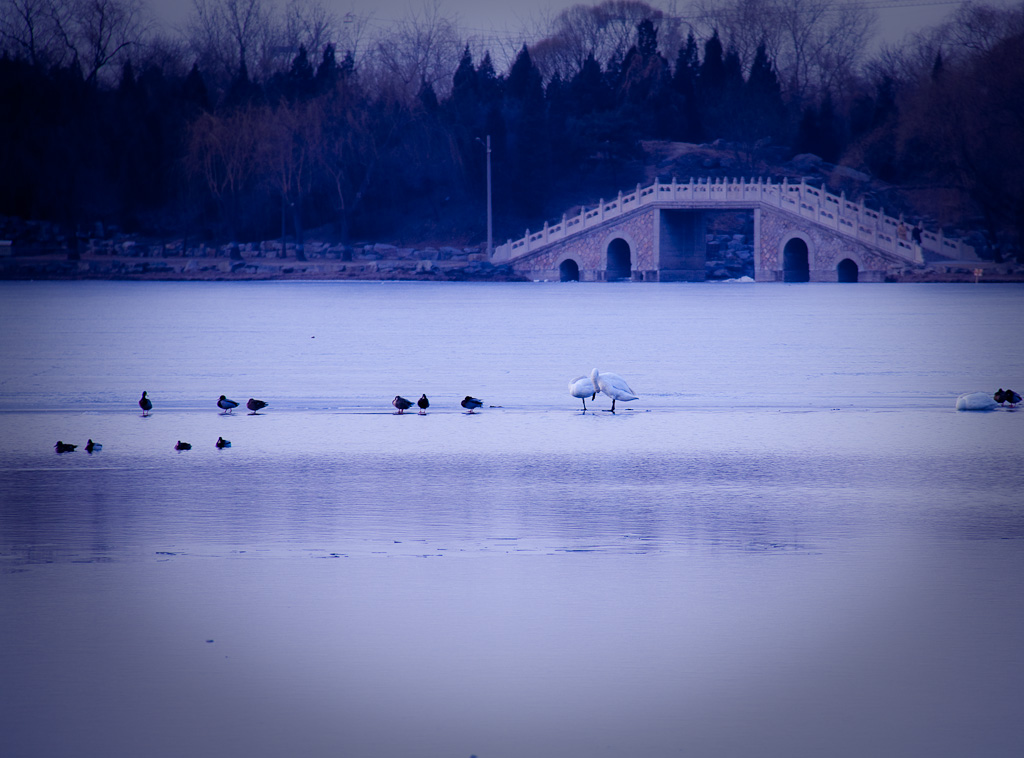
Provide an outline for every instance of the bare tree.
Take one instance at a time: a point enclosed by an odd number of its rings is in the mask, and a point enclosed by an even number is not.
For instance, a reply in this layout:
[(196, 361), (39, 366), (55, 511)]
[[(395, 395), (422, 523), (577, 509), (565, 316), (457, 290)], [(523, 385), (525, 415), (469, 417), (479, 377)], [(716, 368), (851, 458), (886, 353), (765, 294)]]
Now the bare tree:
[(317, 57), (328, 44), (336, 43), (339, 23), (338, 17), (324, 7), (320, 0), (290, 0), (285, 9), (285, 32), (288, 45), (297, 51), (303, 45), (312, 57)]
[(943, 45), (951, 49), (957, 48), (974, 53), (988, 53), (1012, 36), (1024, 33), (1024, 3), (1018, 1), (1017, 6), (1006, 8), (996, 7), (982, 3), (966, 2), (959, 7), (948, 21), (939, 27), (939, 37)]
[(63, 29), (65, 25), (59, 8), (53, 0), (1, 0), (0, 5), (0, 40), (3, 50), (14, 57), (21, 58), (36, 66), (61, 65), (71, 52), (65, 43)]
[(567, 80), (581, 69), (591, 54), (603, 67), (613, 61), (621, 62), (635, 41), (637, 25), (645, 19), (650, 20), (657, 26), (665, 19), (663, 12), (639, 0), (605, 0), (596, 6), (574, 5), (555, 16), (551, 32), (531, 48), (531, 57), (546, 78), (556, 74)]
[(271, 51), (272, 13), (262, 0), (193, 0), (193, 10), (185, 25), (185, 32), (191, 48), (198, 59), (200, 67), (217, 77), (229, 81), (243, 68), (249, 71), (259, 71), (265, 67), (267, 57), (272, 55)]
[(0, 34), (4, 49), (37, 65), (64, 65), (74, 60), (81, 66), (86, 80), (95, 83), (109, 65), (124, 58), (130, 49), (142, 44), (150, 29), (150, 24), (139, 0), (3, 0), (0, 6)]
[(320, 101), (310, 100), (290, 104), (283, 102), (273, 109), (263, 108), (260, 112), (266, 127), (260, 130), (264, 137), (259, 153), (263, 166), (261, 171), (281, 199), (282, 215), (282, 237), (287, 213), (291, 212), (299, 260), (304, 260), (304, 208), (312, 186), (316, 156), (323, 147), (324, 112)]
[(901, 81), (911, 81), (929, 73), (938, 55), (948, 65), (957, 65), (968, 60), (975, 54), (987, 52), (1008, 36), (1024, 33), (1024, 2), (1013, 8), (997, 8), (983, 4), (965, 3), (953, 13), (949, 20), (937, 26), (910, 33), (898, 44), (884, 46), (879, 57), (890, 74)]
[(877, 14), (868, 7), (842, 0), (777, 0), (768, 4), (755, 0), (699, 0), (697, 19), (706, 34), (717, 28), (727, 47), (736, 52), (745, 68), (749, 68), (758, 45), (763, 43), (770, 59), (774, 61), (788, 98), (798, 103), (814, 99), (826, 91), (843, 86), (852, 76), (862, 60), (877, 23)]
[(1024, 159), (1019, 148), (1024, 124), (1024, 3), (1008, 10), (970, 4), (960, 8), (948, 22), (930, 30), (908, 36), (900, 46), (887, 46), (872, 67), (875, 78), (887, 77), (897, 83), (898, 120), (893, 126), (893, 143), (902, 173), (912, 181), (923, 182), (935, 196), (943, 196), (946, 204), (931, 210), (942, 221), (978, 214), (984, 220), (992, 247), (1009, 240), (1024, 240), (1024, 188), (1018, 178), (1024, 171)]
[(252, 189), (261, 166), (267, 163), (261, 152), (269, 141), (266, 137), (267, 120), (265, 107), (249, 106), (233, 109), (222, 116), (204, 112), (191, 124), (186, 162), (189, 174), (200, 181), (218, 204), (222, 218), (227, 225), (232, 238), (236, 240), (243, 223), (242, 204), (243, 196)]
[(424, 84), (432, 86), (439, 96), (447, 93), (463, 49), (461, 40), (455, 25), (442, 15), (438, 0), (424, 4), (419, 11), (411, 11), (378, 40), (369, 59), (364, 62), (364, 69), (368, 70), (378, 89), (383, 95), (404, 103), (411, 103)]
[(140, 0), (76, 0), (71, 4), (72, 12), (69, 45), (84, 68), (84, 72), (87, 81), (94, 82), (107, 65), (118, 60), (132, 47), (141, 43), (149, 28), (149, 23), (144, 14)]

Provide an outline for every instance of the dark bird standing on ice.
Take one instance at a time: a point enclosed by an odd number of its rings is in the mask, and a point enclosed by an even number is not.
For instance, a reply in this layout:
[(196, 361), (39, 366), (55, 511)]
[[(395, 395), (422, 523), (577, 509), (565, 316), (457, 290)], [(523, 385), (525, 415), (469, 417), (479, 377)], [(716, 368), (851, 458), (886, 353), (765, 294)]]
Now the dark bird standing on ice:
[(466, 409), (469, 413), (473, 413), (476, 408), (480, 408), (483, 404), (481, 400), (467, 395), (461, 402), (462, 407)]
[(151, 410), (153, 406), (151, 400), (147, 397), (147, 393), (148, 392), (144, 391), (139, 401), (139, 405), (143, 412), (143, 416), (148, 415)]
[(259, 415), (258, 411), (267, 406), (267, 402), (258, 399), (250, 398), (247, 402), (246, 407), (252, 412), (248, 415)]
[(396, 395), (392, 402), (392, 403), (397, 410), (399, 414), (403, 414), (408, 408), (412, 407), (413, 403), (407, 399), (400, 396)]
[(1003, 399), (1008, 403), (1010, 407), (1016, 407), (1017, 404), (1021, 402), (1022, 396), (1012, 390), (1008, 389), (1004, 391)]
[(222, 415), (227, 414), (232, 412), (234, 408), (238, 406), (238, 402), (226, 398), (226, 395), (221, 395), (217, 402), (218, 407), (222, 408)]
[(417, 404), (420, 410), (420, 414), (423, 414), (429, 406), (429, 401), (424, 392), (418, 400)]

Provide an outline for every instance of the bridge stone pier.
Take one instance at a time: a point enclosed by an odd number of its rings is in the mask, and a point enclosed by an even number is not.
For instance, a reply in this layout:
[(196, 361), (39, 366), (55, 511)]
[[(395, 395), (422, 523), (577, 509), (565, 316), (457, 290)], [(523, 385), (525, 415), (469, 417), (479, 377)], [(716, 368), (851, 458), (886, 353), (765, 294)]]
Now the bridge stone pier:
[(900, 218), (894, 218), (809, 185), (758, 179), (676, 183), (654, 183), (575, 214), (495, 249), (492, 262), (509, 265), (518, 273), (533, 279), (595, 281), (704, 281), (707, 252), (706, 235), (709, 214), (725, 211), (753, 212), (755, 280), (764, 282), (829, 281), (883, 281), (909, 268), (923, 267), (925, 256), (958, 260), (977, 260), (973, 249), (958, 241), (922, 229), (919, 242)]

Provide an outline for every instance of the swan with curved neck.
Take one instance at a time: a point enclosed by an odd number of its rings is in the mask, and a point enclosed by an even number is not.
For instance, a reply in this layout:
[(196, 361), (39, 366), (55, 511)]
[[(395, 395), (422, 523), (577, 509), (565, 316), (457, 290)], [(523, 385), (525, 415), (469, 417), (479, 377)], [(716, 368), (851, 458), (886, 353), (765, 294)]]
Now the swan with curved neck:
[(583, 403), (583, 410), (587, 411), (585, 401), (587, 396), (592, 396), (596, 395), (596, 390), (593, 383), (589, 377), (581, 376), (570, 381), (568, 386), (570, 394), (574, 397), (580, 398)]
[(608, 372), (601, 373), (595, 367), (591, 373), (590, 378), (594, 388), (592, 400), (596, 398), (596, 394), (600, 392), (612, 398), (611, 412), (615, 411), (616, 400), (625, 402), (638, 399), (637, 395), (633, 392), (626, 381), (619, 375)]

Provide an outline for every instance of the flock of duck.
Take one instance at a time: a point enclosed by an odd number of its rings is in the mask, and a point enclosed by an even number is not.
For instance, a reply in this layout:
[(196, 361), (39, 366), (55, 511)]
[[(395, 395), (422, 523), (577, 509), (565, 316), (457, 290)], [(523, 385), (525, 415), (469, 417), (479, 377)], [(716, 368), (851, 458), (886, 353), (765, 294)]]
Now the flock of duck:
[[(234, 409), (239, 406), (239, 402), (229, 399), (224, 394), (217, 399), (217, 405), (221, 410), (221, 415), (232, 414)], [(250, 411), (249, 415), (260, 415), (259, 411), (268, 406), (268, 402), (250, 397), (245, 405)], [(143, 391), (138, 403), (144, 417), (149, 415), (153, 408), (152, 400), (148, 396), (147, 391)], [(58, 454), (76, 451), (78, 445), (68, 443), (58, 440), (54, 447)], [(102, 445), (95, 442), (90, 437), (84, 449), (90, 453), (102, 450)], [(231, 442), (219, 436), (214, 447), (221, 449), (231, 447)], [(192, 444), (178, 440), (173, 449), (180, 451), (192, 449)]]
[(1003, 390), (1001, 387), (993, 396), (994, 401), (1002, 405), (1006, 403), (1010, 405), (1010, 407), (1015, 407), (1022, 399), (1020, 395), (1011, 389)]
[[(581, 399), (585, 411), (587, 396), (593, 401), (599, 393), (606, 395), (612, 399), (610, 411), (614, 413), (616, 401), (628, 402), (639, 398), (619, 374), (607, 372), (601, 373), (595, 367), (589, 376), (581, 376), (569, 381), (569, 391), (572, 396)], [(431, 404), (424, 392), (415, 403), (397, 394), (391, 402), (399, 415), (416, 405), (419, 409), (419, 414), (425, 414)], [(216, 404), (221, 410), (221, 415), (229, 415), (239, 406), (238, 402), (221, 395)], [(483, 405), (483, 401), (467, 394), (460, 404), (470, 415)], [(268, 406), (268, 402), (250, 397), (245, 405), (252, 415), (260, 415), (259, 411)], [(138, 402), (144, 416), (148, 416), (153, 408), (153, 403), (144, 390)], [(57, 453), (74, 452), (78, 446), (58, 440), (54, 447)], [(103, 446), (90, 438), (85, 446), (85, 450), (90, 453), (101, 450)], [(193, 449), (190, 443), (179, 440), (173, 449), (180, 451)], [(231, 447), (231, 442), (219, 436), (215, 446), (219, 449)]]
[[(397, 394), (392, 401), (392, 405), (397, 409), (397, 414), (402, 414), (414, 405), (413, 402)], [(461, 406), (466, 409), (468, 413), (472, 413), (478, 408), (482, 407), (483, 403), (480, 399), (467, 395), (461, 402)], [(419, 415), (425, 414), (430, 405), (429, 398), (424, 394), (414, 403), (419, 409)]]

